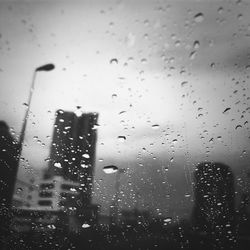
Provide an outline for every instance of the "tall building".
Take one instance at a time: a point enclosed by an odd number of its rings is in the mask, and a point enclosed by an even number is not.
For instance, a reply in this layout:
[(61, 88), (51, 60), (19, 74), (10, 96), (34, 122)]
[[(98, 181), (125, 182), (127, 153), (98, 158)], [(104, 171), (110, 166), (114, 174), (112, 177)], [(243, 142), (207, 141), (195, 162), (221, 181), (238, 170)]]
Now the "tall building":
[(2, 249), (9, 234), (10, 234), (9, 230), (10, 220), (10, 211), (13, 193), (14, 191), (16, 175), (18, 169), (19, 149), (19, 145), (12, 136), (10, 132), (9, 127), (6, 122), (0, 120), (0, 249)]
[(213, 245), (214, 249), (230, 249), (234, 247), (235, 237), (235, 222), (234, 179), (231, 169), (226, 165), (221, 163), (206, 162), (198, 164), (194, 175), (195, 179), (195, 187), (194, 192), (195, 202), (193, 212), (193, 221), (196, 228), (199, 233), (202, 233), (207, 235)]
[(82, 207), (90, 205), (91, 201), (91, 193), (92, 189), (93, 173), (95, 161), (96, 141), (97, 137), (95, 127), (94, 127), (97, 122), (98, 117), (98, 113), (84, 113), (80, 116), (78, 116), (73, 112), (69, 112), (58, 110), (56, 113), (56, 117), (50, 155), (50, 161), (48, 170), (45, 174), (44, 179), (50, 179), (59, 176), (63, 177), (66, 181), (72, 181), (80, 184), (80, 202)]

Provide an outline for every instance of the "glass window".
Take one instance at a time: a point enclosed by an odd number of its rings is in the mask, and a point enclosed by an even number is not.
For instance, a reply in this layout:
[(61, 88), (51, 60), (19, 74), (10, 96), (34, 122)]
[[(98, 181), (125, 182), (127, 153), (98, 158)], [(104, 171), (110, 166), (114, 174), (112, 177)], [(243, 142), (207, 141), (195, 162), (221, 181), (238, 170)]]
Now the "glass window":
[[(58, 0), (8, 1), (0, 1), (0, 218), (0, 249), (144, 249), (247, 249), (250, 237), (250, 89), (249, 85), (250, 73), (250, 0), (107, 0)], [(17, 218), (28, 223), (16, 223)], [(52, 215), (58, 218), (49, 222)]]

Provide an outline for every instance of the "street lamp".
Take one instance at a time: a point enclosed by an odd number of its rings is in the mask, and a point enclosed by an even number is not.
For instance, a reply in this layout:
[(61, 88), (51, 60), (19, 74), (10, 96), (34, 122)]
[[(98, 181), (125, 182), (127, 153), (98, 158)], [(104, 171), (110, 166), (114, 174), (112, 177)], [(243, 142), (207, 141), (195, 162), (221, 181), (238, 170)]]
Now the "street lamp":
[(30, 105), (31, 103), (32, 97), (34, 90), (36, 74), (39, 71), (50, 71), (54, 69), (55, 68), (54, 64), (46, 64), (36, 68), (33, 73), (32, 81), (31, 86), (29, 91), (29, 95), (28, 99), (27, 108), (22, 126), (22, 127), (19, 139), (18, 146), (17, 164), (14, 174), (13, 172), (14, 177), (13, 175), (14, 180), (13, 185), (11, 188), (13, 190), (10, 190), (12, 199), (13, 199), (15, 183), (18, 171), (18, 168), (22, 152), (23, 144), (27, 122), (30, 109)]
[(45, 64), (45, 65), (38, 67), (34, 70), (32, 80), (31, 87), (30, 87), (28, 100), (27, 107), (25, 115), (24, 120), (22, 127), (21, 134), (20, 132), (19, 145), (19, 160), (22, 152), (22, 149), (25, 133), (27, 123), (32, 97), (34, 90), (36, 74), (39, 71), (50, 71), (54, 69), (55, 68), (54, 64)]

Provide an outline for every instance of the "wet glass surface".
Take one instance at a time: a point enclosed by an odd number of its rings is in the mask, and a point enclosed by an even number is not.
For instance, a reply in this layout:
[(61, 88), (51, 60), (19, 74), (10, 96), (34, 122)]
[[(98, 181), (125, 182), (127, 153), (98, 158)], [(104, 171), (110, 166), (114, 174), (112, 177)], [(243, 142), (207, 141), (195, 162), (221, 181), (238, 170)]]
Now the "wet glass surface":
[(250, 67), (249, 41), (250, 37), (250, 4), (249, 0), (194, 1), (141, 0), (75, 1), (58, 0), (0, 1), (0, 214), (0, 249), (187, 249), (246, 249), (250, 242), (250, 134), (249, 130), (250, 114), (250, 91), (249, 87)]

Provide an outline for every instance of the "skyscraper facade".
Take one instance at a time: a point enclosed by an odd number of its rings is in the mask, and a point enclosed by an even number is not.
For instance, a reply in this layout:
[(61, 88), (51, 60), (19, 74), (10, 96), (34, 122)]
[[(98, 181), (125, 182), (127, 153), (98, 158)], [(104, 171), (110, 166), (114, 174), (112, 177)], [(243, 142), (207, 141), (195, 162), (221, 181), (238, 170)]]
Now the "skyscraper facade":
[(95, 161), (96, 141), (97, 138), (96, 131), (94, 127), (97, 122), (98, 117), (98, 113), (84, 113), (80, 116), (78, 116), (73, 112), (67, 112), (59, 109), (56, 113), (56, 117), (51, 148), (49, 168), (45, 175), (45, 180), (57, 176), (61, 176), (68, 181), (78, 182), (81, 187), (81, 194), (79, 198), (80, 202), (86, 205), (89, 205), (91, 201), (91, 195), (93, 176), (94, 165)]

